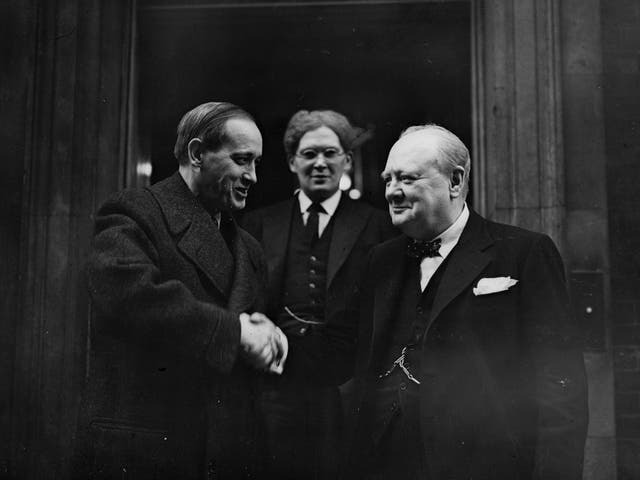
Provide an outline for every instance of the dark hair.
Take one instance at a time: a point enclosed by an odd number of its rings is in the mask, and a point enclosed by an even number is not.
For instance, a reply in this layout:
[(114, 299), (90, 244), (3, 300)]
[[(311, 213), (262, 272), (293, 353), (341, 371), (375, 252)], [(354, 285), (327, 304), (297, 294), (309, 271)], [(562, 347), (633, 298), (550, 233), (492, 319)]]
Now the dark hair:
[(190, 141), (195, 138), (199, 138), (207, 149), (216, 150), (225, 142), (225, 126), (227, 121), (232, 118), (245, 118), (255, 122), (250, 114), (236, 105), (226, 102), (209, 102), (197, 106), (185, 114), (180, 121), (177, 128), (177, 137), (174, 149), (174, 155), (180, 164), (185, 164), (188, 160), (187, 148)]
[(354, 147), (353, 143), (362, 130), (352, 126), (347, 117), (337, 112), (330, 110), (316, 110), (312, 111), (304, 110), (300, 110), (292, 116), (286, 128), (283, 141), (285, 152), (288, 158), (294, 156), (298, 147), (300, 140), (307, 132), (312, 131), (324, 126), (332, 130), (339, 138), (342, 148), (348, 152)]

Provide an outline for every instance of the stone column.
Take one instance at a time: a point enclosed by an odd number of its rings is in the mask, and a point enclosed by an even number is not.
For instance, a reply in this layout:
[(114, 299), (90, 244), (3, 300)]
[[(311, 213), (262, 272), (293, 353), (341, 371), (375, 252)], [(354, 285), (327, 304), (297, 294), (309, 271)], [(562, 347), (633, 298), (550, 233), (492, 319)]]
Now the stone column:
[(602, 52), (599, 0), (567, 0), (478, 0), (471, 3), (474, 10), (474, 106), (475, 202), (483, 213), (490, 218), (550, 234), (561, 250), (568, 270), (574, 309), (589, 341), (589, 351), (585, 356), (589, 387), (590, 426), (585, 455), (585, 479), (615, 479), (615, 430), (613, 422), (613, 382), (609, 341), (607, 228), (604, 139), (604, 120), (602, 104)]
[(89, 307), (83, 267), (91, 236), (93, 212), (107, 194), (120, 188), (124, 182), (129, 58), (133, 2), (115, 2), (104, 0), (60, 0), (56, 2), (29, 2), (31, 36), (26, 40), (34, 47), (28, 50), (30, 68), (24, 69), (23, 80), (30, 84), (24, 100), (27, 120), (24, 130), (25, 147), (22, 158), (6, 159), (23, 170), (20, 259), (20, 305), (15, 327), (15, 371), (12, 392), (10, 477), (23, 479), (69, 478), (68, 470), (76, 424), (77, 408), (85, 372)]
[(602, 88), (603, 80), (600, 0), (564, 0), (561, 10), (563, 60), (562, 64), (566, 202), (567, 206), (566, 224), (568, 249), (565, 258), (570, 274), (573, 304), (577, 319), (584, 328), (588, 351), (585, 358), (589, 383), (589, 403), (590, 421), (585, 456), (585, 479), (616, 479), (616, 467), (613, 376), (610, 344), (608, 227), (606, 179), (605, 129)]
[(564, 199), (564, 167), (563, 163), (559, 42), (559, 4), (553, 0), (479, 0), (472, 2), (474, 21), (474, 139), (474, 172), (475, 203), (488, 218), (548, 233), (562, 247), (563, 243)]

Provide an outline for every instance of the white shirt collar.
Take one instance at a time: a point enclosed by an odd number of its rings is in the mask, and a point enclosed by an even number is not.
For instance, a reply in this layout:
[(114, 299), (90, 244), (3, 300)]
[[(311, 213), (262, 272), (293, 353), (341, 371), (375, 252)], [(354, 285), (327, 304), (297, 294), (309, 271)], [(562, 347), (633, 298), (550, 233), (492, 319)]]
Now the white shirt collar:
[(467, 223), (469, 216), (469, 210), (465, 202), (462, 210), (460, 214), (453, 224), (442, 233), (436, 237), (441, 239), (440, 255), (444, 258), (448, 255), (458, 242), (461, 235)]
[[(328, 215), (331, 216), (335, 213), (341, 198), (341, 191), (339, 188), (333, 195), (320, 203), (320, 204)], [(298, 199), (301, 213), (306, 213), (309, 206), (313, 203), (311, 199), (301, 190), (299, 190)]]
[(421, 260), (420, 267), (420, 282), (421, 290), (424, 291), (437, 269), (451, 252), (458, 242), (463, 231), (467, 223), (469, 216), (469, 210), (465, 202), (462, 211), (452, 225), (434, 239), (441, 238), (441, 244), (439, 250), (439, 255), (434, 257), (426, 257)]

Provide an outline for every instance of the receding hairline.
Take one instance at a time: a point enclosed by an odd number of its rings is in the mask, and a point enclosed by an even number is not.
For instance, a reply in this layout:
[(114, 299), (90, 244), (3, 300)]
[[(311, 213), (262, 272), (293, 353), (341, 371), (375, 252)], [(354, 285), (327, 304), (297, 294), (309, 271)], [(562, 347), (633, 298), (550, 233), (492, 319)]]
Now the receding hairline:
[(243, 108), (229, 102), (207, 102), (196, 106), (184, 114), (178, 124), (176, 131), (176, 140), (173, 152), (180, 165), (186, 163), (188, 156), (188, 144), (196, 138), (209, 148), (217, 149), (224, 140), (228, 120), (236, 118), (243, 118), (251, 121), (257, 125), (252, 115)]
[[(428, 155), (425, 155), (425, 159), (430, 158), (432, 162), (436, 162), (440, 146), (440, 138), (433, 132), (425, 130), (417, 130), (405, 133), (403, 133), (392, 146), (390, 153), (395, 149), (402, 148), (414, 148)], [(426, 143), (425, 140), (433, 139), (437, 141)]]

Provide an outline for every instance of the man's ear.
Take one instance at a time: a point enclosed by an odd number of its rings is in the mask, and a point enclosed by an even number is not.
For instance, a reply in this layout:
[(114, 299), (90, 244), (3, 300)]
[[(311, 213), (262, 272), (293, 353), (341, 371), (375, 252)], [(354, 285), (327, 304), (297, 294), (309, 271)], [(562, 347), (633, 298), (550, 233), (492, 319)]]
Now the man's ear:
[(294, 165), (295, 160), (295, 156), (293, 155), (292, 155), (288, 157), (288, 162), (289, 170), (293, 173), (297, 173), (295, 169), (295, 163)]
[(204, 146), (202, 141), (198, 138), (194, 138), (189, 141), (187, 148), (187, 150), (189, 161), (189, 165), (194, 166), (192, 167), (200, 168), (202, 163), (202, 155), (204, 150)]
[(457, 197), (461, 195), (463, 189), (465, 178), (465, 171), (463, 167), (457, 166), (452, 170), (450, 178), (450, 191), (452, 197)]
[(346, 172), (350, 172), (351, 171), (353, 166), (353, 162), (352, 158), (353, 156), (351, 151), (350, 151), (346, 153), (345, 160), (345, 167), (344, 169)]

